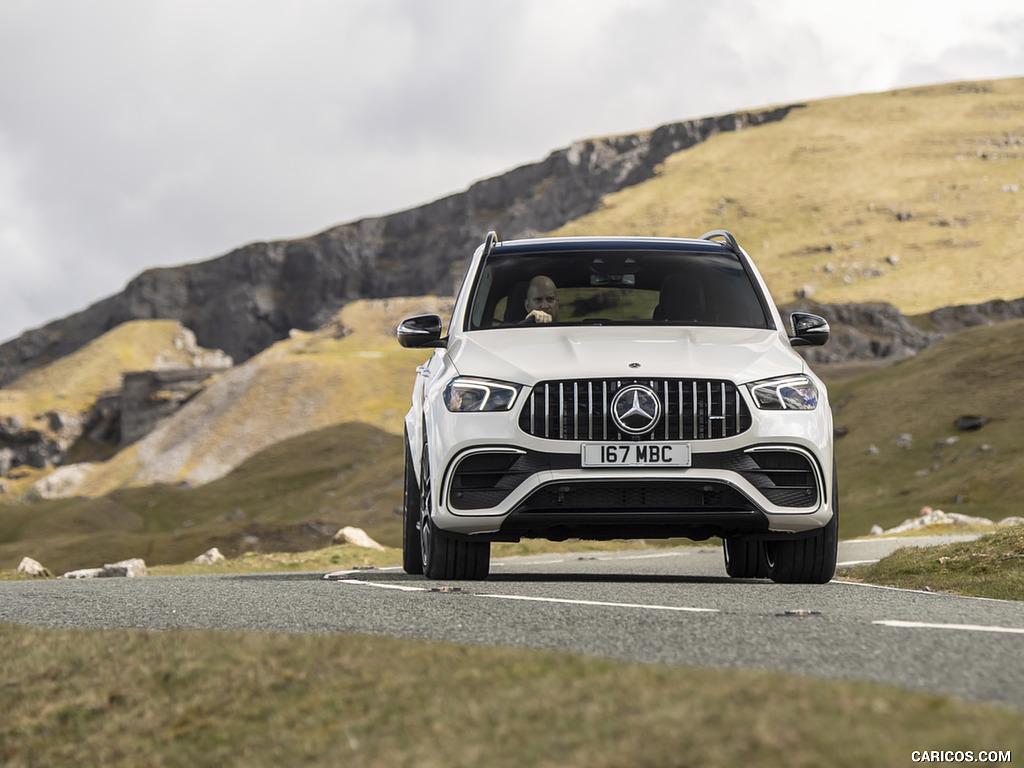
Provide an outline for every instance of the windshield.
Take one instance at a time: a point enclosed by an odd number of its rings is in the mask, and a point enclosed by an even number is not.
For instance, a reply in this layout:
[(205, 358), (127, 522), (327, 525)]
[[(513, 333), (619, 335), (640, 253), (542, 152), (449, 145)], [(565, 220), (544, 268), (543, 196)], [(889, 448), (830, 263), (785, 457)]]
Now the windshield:
[(550, 324), (566, 325), (595, 324), (721, 326), (771, 328), (759, 291), (735, 254), (655, 250), (504, 253), (496, 248), (479, 270), (466, 330)]

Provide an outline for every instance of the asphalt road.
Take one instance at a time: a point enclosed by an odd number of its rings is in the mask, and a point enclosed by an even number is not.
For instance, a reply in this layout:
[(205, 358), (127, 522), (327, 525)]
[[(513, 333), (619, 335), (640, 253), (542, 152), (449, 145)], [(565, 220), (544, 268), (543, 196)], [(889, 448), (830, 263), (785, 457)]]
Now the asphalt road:
[[(646, 663), (776, 669), (813, 677), (864, 680), (1024, 707), (1024, 603), (960, 597), (838, 582), (818, 586), (780, 585), (758, 580), (731, 580), (725, 574), (720, 548), (693, 548), (582, 555), (551, 555), (493, 561), (491, 576), (484, 582), (430, 582), (393, 568), (323, 573), (0, 582), (0, 621), (46, 627), (179, 629), (192, 628), (299, 633), (361, 633), (477, 644), (553, 649)], [(840, 563), (869, 561), (913, 540), (876, 540), (841, 543)]]

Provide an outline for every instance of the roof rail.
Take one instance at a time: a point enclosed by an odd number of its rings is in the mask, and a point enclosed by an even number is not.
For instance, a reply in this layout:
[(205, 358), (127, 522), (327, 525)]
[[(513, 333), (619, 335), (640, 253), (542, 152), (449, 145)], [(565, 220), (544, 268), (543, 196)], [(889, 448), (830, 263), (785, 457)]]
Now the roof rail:
[(483, 258), (486, 259), (495, 245), (499, 240), (496, 231), (491, 230), (487, 234), (484, 243), (484, 247)]
[(710, 231), (700, 236), (700, 240), (712, 240), (717, 238), (721, 238), (725, 240), (725, 245), (734, 253), (739, 256), (741, 252), (740, 248), (734, 236), (729, 231), (720, 229)]

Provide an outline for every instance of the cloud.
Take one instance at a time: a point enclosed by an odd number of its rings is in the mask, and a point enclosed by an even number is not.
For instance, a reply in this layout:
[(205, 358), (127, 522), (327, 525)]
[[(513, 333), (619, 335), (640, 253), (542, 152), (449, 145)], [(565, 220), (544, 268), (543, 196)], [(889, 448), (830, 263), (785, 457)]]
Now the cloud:
[(0, 3), (0, 262), (5, 284), (0, 340), (81, 308), (119, 289), (143, 268), (209, 259), (250, 241), (302, 236), (342, 222), (422, 204), (587, 137), (642, 130), (671, 121), (794, 101), (936, 81), (1024, 74), (1024, 12), (1007, 0), (977, 0), (968, 5), (898, 0), (835, 4), (803, 0), (698, 2), (694, 0), (304, 0), (95, 0), (87, 4), (42, 1)]

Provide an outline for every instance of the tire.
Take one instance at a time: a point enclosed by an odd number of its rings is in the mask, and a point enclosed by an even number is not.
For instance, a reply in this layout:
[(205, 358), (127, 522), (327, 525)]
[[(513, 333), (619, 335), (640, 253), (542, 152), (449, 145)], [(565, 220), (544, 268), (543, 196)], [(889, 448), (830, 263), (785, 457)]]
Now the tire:
[(826, 525), (811, 535), (788, 541), (771, 541), (766, 543), (767, 558), (770, 570), (769, 577), (777, 583), (808, 583), (821, 584), (829, 582), (835, 574), (837, 559), (839, 508), (837, 476), (834, 467), (833, 472), (833, 492), (832, 517)]
[(726, 570), (729, 576), (733, 578), (768, 578), (770, 570), (764, 541), (740, 536), (723, 538), (723, 551)]
[(408, 442), (408, 436), (406, 433), (405, 446), (404, 491), (403, 504), (403, 568), (406, 573), (413, 575), (423, 575), (423, 563), (421, 550), (419, 526), (420, 518), (420, 490), (414, 470), (411, 453)]
[(481, 580), (487, 577), (489, 571), (490, 541), (472, 541), (456, 537), (437, 527), (432, 519), (432, 489), (427, 444), (423, 445), (419, 490), (419, 540), (421, 559), (421, 572), (429, 579), (466, 580)]

